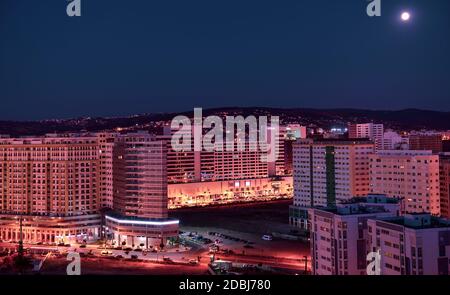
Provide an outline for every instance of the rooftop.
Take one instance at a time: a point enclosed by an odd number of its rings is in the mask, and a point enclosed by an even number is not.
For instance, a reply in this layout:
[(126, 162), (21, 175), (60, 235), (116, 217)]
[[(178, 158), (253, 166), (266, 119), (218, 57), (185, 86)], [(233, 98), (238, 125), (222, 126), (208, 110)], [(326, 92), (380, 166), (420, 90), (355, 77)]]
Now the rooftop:
[(433, 216), (429, 214), (416, 213), (414, 214), (407, 214), (404, 216), (399, 217), (382, 219), (383, 222), (385, 222), (403, 226), (407, 228), (416, 229), (421, 229), (442, 228), (446, 228), (450, 229), (450, 220)]
[(340, 203), (343, 204), (354, 204), (358, 203), (373, 204), (397, 204), (399, 203), (401, 199), (389, 197), (383, 194), (370, 194), (364, 197), (355, 197), (347, 201)]
[(387, 210), (382, 206), (374, 206), (366, 205), (363, 203), (353, 203), (355, 204), (337, 205), (339, 206), (334, 208), (328, 207), (317, 207), (316, 209), (332, 213), (338, 215), (344, 216), (357, 215), (371, 214), (376, 213), (386, 213), (390, 212)]
[(433, 154), (434, 153), (430, 150), (381, 150), (376, 152), (376, 155), (381, 156), (432, 156)]
[(366, 214), (395, 212), (395, 208), (391, 207), (388, 208), (383, 205), (398, 205), (401, 199), (394, 198), (388, 197), (383, 194), (370, 194), (364, 197), (355, 197), (347, 201), (339, 203), (336, 207), (322, 207), (317, 209), (329, 212), (338, 215), (359, 215)]

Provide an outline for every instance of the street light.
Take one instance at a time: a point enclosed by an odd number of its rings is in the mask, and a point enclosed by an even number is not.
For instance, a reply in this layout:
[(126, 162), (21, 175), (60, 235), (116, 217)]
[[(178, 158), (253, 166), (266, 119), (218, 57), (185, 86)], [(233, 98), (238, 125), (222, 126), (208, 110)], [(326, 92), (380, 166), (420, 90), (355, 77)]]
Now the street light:
[(305, 269), (304, 272), (306, 276), (307, 273), (307, 268), (308, 258), (305, 254), (305, 256), (303, 256), (305, 264)]

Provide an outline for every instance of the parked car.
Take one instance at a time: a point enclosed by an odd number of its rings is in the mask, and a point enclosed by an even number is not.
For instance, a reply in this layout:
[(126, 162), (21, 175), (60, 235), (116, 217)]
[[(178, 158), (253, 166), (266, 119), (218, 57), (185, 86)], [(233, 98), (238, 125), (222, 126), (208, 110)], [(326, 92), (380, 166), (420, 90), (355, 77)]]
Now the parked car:
[(270, 235), (263, 235), (262, 238), (262, 240), (268, 241), (272, 241), (273, 239), (274, 238)]
[(190, 265), (197, 265), (198, 263), (198, 261), (194, 259), (190, 259), (189, 262)]
[(167, 257), (163, 257), (163, 261), (168, 263), (172, 263), (173, 261), (171, 258)]

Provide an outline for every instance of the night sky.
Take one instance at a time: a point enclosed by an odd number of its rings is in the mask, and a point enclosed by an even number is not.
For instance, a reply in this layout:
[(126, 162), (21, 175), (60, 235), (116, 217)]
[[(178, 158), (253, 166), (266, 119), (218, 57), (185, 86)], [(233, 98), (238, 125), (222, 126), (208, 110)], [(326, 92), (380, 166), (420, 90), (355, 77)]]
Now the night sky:
[[(82, 0), (82, 17), (67, 17), (65, 0), (0, 0), (0, 120), (26, 120), (88, 116), (118, 116), (139, 113), (185, 111), (194, 107), (245, 106), (390, 109), (417, 108), (450, 111), (450, 0), (382, 0), (382, 17), (369, 18), (366, 13), (367, 0), (108, 0)], [(413, 16), (409, 23), (402, 23), (399, 18), (402, 10), (409, 10)]]

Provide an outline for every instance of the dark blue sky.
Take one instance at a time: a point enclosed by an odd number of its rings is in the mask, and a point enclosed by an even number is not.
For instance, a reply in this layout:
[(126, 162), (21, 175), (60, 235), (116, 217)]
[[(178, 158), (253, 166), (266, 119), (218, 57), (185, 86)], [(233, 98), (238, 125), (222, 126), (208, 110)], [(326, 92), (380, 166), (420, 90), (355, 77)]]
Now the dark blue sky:
[[(365, 14), (367, 0), (89, 0), (82, 0), (82, 17), (70, 18), (65, 14), (66, 0), (0, 0), (0, 119), (30, 119), (125, 115), (136, 113), (190, 110), (194, 107), (237, 106), (311, 107), (324, 108), (344, 107), (378, 109), (420, 108), (450, 111), (450, 0), (382, 0), (382, 17), (370, 18)], [(399, 23), (401, 9), (409, 9), (414, 16), (410, 24)]]

